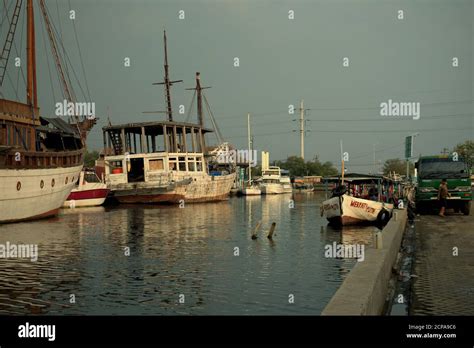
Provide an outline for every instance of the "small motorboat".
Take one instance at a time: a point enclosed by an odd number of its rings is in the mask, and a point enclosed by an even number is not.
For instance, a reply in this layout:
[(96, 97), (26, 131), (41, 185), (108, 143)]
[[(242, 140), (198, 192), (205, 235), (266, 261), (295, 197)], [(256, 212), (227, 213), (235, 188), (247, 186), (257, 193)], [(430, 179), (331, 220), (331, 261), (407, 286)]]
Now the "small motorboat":
[(335, 196), (323, 202), (321, 209), (321, 216), (325, 215), (329, 222), (336, 225), (347, 225), (369, 223), (373, 223), (379, 225), (385, 225), (391, 217), (394, 206), (391, 204), (354, 197), (346, 194), (341, 194), (343, 195)]
[(242, 189), (242, 195), (248, 196), (252, 196), (261, 195), (262, 193), (261, 189), (257, 186), (256, 185), (252, 185)]
[(339, 178), (326, 178), (325, 182), (334, 181), (337, 185), (332, 191), (332, 196), (323, 202), (320, 208), (321, 216), (325, 216), (331, 224), (338, 225), (373, 224), (383, 226), (388, 223), (392, 215), (394, 204), (388, 202), (394, 201), (393, 182), (389, 178), (378, 175), (347, 174), (345, 178), (345, 183)]
[(98, 177), (94, 171), (87, 170), (83, 170), (80, 174), (78, 181), (63, 205), (64, 208), (71, 208), (84, 207), (99, 206), (103, 204), (110, 190), (108, 189), (106, 184)]

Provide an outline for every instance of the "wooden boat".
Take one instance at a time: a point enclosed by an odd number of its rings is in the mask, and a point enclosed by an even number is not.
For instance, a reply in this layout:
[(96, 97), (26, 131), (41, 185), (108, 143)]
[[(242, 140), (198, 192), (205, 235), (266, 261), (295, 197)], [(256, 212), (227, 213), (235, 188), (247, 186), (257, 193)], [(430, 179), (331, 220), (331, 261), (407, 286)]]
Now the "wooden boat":
[(69, 208), (99, 206), (104, 203), (110, 190), (108, 189), (106, 184), (92, 171), (82, 170), (80, 176), (75, 188), (71, 192), (62, 207)]
[(110, 125), (103, 128), (104, 140), (104, 149), (112, 148), (115, 155), (109, 155), (104, 157), (106, 183), (115, 198), (121, 203), (185, 203), (217, 201), (227, 199), (235, 179), (235, 170), (233, 164), (219, 164), (207, 153), (205, 134), (214, 131), (204, 127), (203, 114), (203, 99), (202, 88), (200, 82), (200, 74), (196, 72), (196, 87), (197, 105), (198, 123), (178, 122), (173, 121), (171, 103), (170, 88), (171, 84), (182, 81), (170, 81), (168, 73), (168, 66), (166, 40), (166, 31), (164, 35), (165, 61), (165, 82), (156, 84), (164, 84), (166, 88), (167, 113), (168, 121), (133, 123), (118, 125)]
[[(371, 224), (385, 225), (391, 217), (394, 208), (393, 204), (388, 202), (389, 200), (387, 196), (383, 194), (383, 186), (387, 179), (381, 176), (370, 175), (348, 174), (344, 179), (347, 186), (341, 183), (333, 190), (332, 197), (324, 201), (320, 208), (321, 216), (326, 216), (329, 222), (336, 225)], [(340, 180), (340, 178), (326, 178), (325, 182)], [(371, 189), (373, 193), (369, 194)]]
[[(26, 4), (27, 20), (27, 66), (26, 103), (0, 98), (0, 223), (21, 221), (51, 216), (57, 213), (72, 189), (83, 167), (86, 134), (95, 122), (95, 117), (72, 117), (69, 123), (58, 117), (51, 118), (41, 117), (37, 99), (34, 11), (32, 0), (27, 0)], [(74, 95), (62, 68), (60, 54), (56, 49), (57, 44), (53, 35), (44, 0), (37, 1), (47, 29), (50, 41), (56, 60), (56, 66), (62, 79), (64, 91), (68, 101), (74, 101)], [(17, 0), (0, 61), (0, 86), (3, 82), (8, 65), (8, 60), (16, 30), (19, 15), (22, 10), (22, 2)]]

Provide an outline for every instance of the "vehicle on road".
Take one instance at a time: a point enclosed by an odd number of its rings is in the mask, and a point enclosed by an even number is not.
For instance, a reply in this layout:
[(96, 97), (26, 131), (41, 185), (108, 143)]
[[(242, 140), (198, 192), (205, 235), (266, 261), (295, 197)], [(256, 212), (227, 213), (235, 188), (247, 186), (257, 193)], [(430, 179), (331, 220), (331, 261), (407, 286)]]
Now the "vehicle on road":
[(415, 165), (417, 169), (417, 174), (416, 203), (417, 211), (422, 212), (438, 209), (438, 190), (442, 180), (446, 178), (449, 195), (447, 199), (447, 209), (452, 208), (456, 212), (461, 212), (465, 215), (469, 215), (472, 197), (471, 180), (469, 169), (464, 159), (446, 155), (439, 155), (437, 156), (423, 156), (419, 158)]

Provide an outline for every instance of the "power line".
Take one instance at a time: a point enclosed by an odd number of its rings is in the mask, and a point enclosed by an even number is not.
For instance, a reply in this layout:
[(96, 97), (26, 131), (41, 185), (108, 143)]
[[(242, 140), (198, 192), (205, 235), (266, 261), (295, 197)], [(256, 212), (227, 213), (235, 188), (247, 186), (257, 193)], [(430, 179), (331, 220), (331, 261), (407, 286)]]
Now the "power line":
[[(335, 110), (379, 110), (380, 108), (379, 106), (375, 107), (371, 106), (372, 107), (312, 107), (311, 110), (322, 110), (326, 111)], [(470, 103), (474, 102), (474, 99), (467, 99), (469, 100), (450, 101), (442, 102), (424, 103), (420, 103), (421, 106), (427, 106), (449, 104), (455, 104)], [(288, 111), (277, 110), (279, 111), (264, 112), (252, 114), (254, 118), (255, 117), (260, 117), (265, 116), (286, 114), (287, 115), (294, 115), (288, 113)], [(218, 119), (227, 119), (231, 118), (236, 119), (240, 119), (245, 114), (238, 114), (240, 115), (226, 116), (222, 116)]]
[[(326, 133), (396, 133), (419, 132), (429, 132), (448, 131), (469, 130), (469, 128), (442, 128), (438, 129), (415, 129), (393, 130), (316, 130), (311, 132)], [(255, 136), (266, 136), (283, 134), (292, 133), (292, 131), (285, 131), (283, 132), (277, 132), (269, 133), (255, 134)], [(241, 138), (246, 136), (230, 136), (227, 138)]]

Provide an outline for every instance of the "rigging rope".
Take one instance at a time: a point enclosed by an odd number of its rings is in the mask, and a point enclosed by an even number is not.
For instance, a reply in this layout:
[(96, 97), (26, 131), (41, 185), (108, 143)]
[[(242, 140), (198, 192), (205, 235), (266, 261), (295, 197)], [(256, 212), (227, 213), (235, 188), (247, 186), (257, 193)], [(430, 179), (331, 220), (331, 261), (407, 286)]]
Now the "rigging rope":
[(18, 93), (17, 89), (16, 89), (10, 76), (8, 73), (8, 71), (5, 71), (5, 75), (6, 75), (13, 88), (15, 95), (18, 101), (20, 99)]
[[(23, 34), (24, 34), (26, 11), (22, 11), (22, 21), (20, 37), (20, 52), (23, 52), (23, 41), (24, 37)], [(18, 69), (17, 82), (17, 88), (19, 88), (19, 78), (21, 72), (22, 79), (24, 83), (25, 89), (26, 91), (26, 86), (27, 84), (23, 67), (20, 63), (20, 68)]]
[[(89, 88), (86, 75), (84, 64), (78, 38), (75, 24), (75, 20), (72, 20), (75, 37), (79, 54), (80, 61), (84, 77), (84, 80), (88, 98), (90, 99), (88, 99), (91, 103), (91, 97)], [(70, 0), (69, 1), (69, 8), (71, 12), (71, 4)]]
[[(5, 20), (6, 18), (9, 22), (9, 19), (8, 14), (10, 10), (8, 9), (6, 4), (6, 0), (3, 0), (3, 2), (5, 10), (5, 15), (0, 23), (0, 28), (2, 27)], [(11, 2), (10, 7), (11, 8), (13, 4), (13, 2)]]
[(185, 120), (185, 122), (189, 122), (191, 114), (192, 109), (194, 105), (194, 102), (196, 97), (196, 93), (197, 93), (196, 89), (194, 89), (193, 98), (192, 96), (190, 107), (189, 107), (187, 116)]
[(207, 98), (204, 93), (202, 93), (205, 103), (215, 130), (219, 142), (222, 143), (224, 142), (222, 134), (216, 122), (213, 114), (209, 105)]
[[(46, 28), (45, 30), (46, 22), (45, 24), (44, 19), (41, 15), (40, 17), (41, 19), (44, 24), (44, 26), (42, 26), (42, 33), (43, 45), (45, 52), (48, 69), (49, 79), (50, 79), (50, 83), (53, 99), (53, 101), (57, 101), (56, 96), (54, 91), (53, 80), (50, 66), (49, 55), (46, 54), (47, 50), (46, 45), (46, 40), (45, 38), (47, 34), (46, 33)], [(64, 91), (63, 93), (63, 98), (64, 96)]]
[[(59, 9), (58, 0), (56, 0), (56, 7), (58, 19), (58, 22), (59, 30), (56, 35), (58, 37), (61, 44), (61, 48), (62, 48), (64, 55), (66, 52), (64, 45), (61, 43), (63, 42), (62, 27), (60, 18), (60, 14)], [(68, 81), (71, 89), (71, 82), (69, 78), (69, 72), (67, 64), (64, 65), (65, 72), (68, 78)], [(51, 19), (52, 18), (51, 14), (48, 13), (48, 15)], [(48, 11), (47, 6), (46, 9)], [(55, 25), (53, 24), (52, 24), (53, 26)]]

